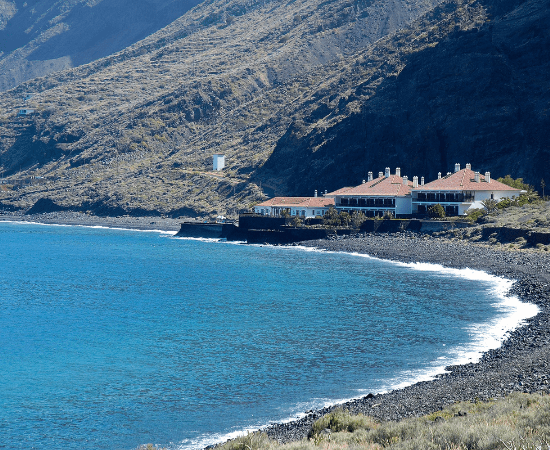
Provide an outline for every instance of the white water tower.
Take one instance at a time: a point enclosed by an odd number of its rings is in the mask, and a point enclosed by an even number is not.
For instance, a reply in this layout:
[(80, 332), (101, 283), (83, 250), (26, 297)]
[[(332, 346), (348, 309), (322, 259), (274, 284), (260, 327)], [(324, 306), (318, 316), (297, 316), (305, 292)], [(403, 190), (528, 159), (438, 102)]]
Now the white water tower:
[(214, 171), (218, 171), (222, 170), (225, 166), (225, 156), (221, 154), (216, 154), (214, 155), (213, 156), (213, 169)]

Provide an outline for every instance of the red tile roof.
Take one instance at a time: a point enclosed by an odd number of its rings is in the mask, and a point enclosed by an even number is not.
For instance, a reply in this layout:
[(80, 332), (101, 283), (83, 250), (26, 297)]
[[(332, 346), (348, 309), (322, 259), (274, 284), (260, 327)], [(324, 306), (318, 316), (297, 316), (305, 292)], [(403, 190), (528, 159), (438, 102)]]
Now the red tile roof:
[(470, 169), (466, 168), (454, 173), (436, 180), (414, 189), (416, 191), (514, 191), (521, 192), (521, 191), (497, 181), (491, 177), (490, 182), (486, 182), (484, 175), (480, 175), (480, 182), (475, 182), (475, 172)]
[(320, 208), (333, 206), (335, 203), (333, 198), (321, 197), (276, 197), (256, 205), (256, 207), (260, 206), (281, 207), (303, 207)]
[(325, 194), (328, 196), (405, 196), (409, 195), (413, 184), (412, 181), (408, 181), (407, 184), (403, 184), (403, 178), (396, 175), (391, 175), (387, 179), (385, 176), (376, 178), (371, 181), (362, 184), (355, 187), (348, 188), (344, 188)]

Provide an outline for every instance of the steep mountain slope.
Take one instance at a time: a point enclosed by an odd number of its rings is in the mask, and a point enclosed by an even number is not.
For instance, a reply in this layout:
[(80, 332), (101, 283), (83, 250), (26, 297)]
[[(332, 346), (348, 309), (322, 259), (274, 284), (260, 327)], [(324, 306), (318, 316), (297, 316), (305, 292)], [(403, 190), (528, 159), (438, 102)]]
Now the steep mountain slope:
[[(499, 18), (503, 14), (492, 6), (493, 0), (402, 1), (392, 0), (305, 0), (275, 1), (207, 0), (162, 30), (116, 54), (81, 67), (29, 82), (0, 96), (0, 168), (16, 188), (0, 194), (0, 203), (26, 209), (45, 196), (63, 207), (100, 213), (194, 215), (233, 214), (272, 193), (312, 194), (313, 190), (359, 182), (367, 172), (394, 163), (406, 167), (394, 148), (384, 145), (392, 139), (379, 137), (376, 148), (366, 145), (365, 121), (378, 112), (398, 117), (400, 105), (382, 101), (398, 78), (423, 54), (437, 55), (439, 47), (487, 26), (490, 17)], [(222, 175), (210, 172), (212, 153), (225, 153), (228, 167)], [(17, 117), (17, 109), (25, 104), (38, 112), (31, 117)], [(39, 94), (24, 104), (24, 93), (35, 92)], [(45, 177), (28, 185), (23, 181), (31, 176)], [(441, 170), (439, 161), (432, 161), (435, 171)], [(372, 163), (362, 166), (368, 155)]]
[(115, 52), (119, 51), (167, 25), (201, 1), (198, 0), (0, 0), (0, 91), (7, 90), (26, 80), (90, 62)]
[[(296, 129), (280, 140), (274, 152), (257, 176), (264, 179), (285, 179), (284, 191), (303, 194), (315, 180), (324, 180), (324, 187), (331, 189), (360, 182), (368, 170), (377, 171), (387, 166), (400, 166), (405, 174), (435, 179), (437, 172), (451, 171), (455, 162), (472, 163), (474, 168), (503, 176), (510, 173), (538, 187), (541, 179), (550, 179), (547, 169), (550, 159), (550, 2), (543, 0), (521, 2), (483, 2), (494, 19), (482, 26), (468, 31), (457, 31), (433, 48), (429, 48), (410, 56), (400, 74), (384, 81), (358, 112), (324, 131)], [(291, 154), (295, 162), (291, 165), (286, 164)]]

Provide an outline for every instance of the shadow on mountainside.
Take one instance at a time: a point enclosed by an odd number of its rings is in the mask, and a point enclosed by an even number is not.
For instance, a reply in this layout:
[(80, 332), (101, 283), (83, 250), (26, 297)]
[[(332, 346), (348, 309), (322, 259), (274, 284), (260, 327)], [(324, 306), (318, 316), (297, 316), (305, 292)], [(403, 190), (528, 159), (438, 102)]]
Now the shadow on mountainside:
[(548, 89), (550, 68), (550, 0), (535, 0), (504, 2), (481, 0), (481, 4), (489, 11), (491, 20), (481, 27), (468, 31), (455, 31), (433, 48), (428, 48), (410, 56), (404, 68), (397, 76), (386, 79), (363, 105), (360, 112), (351, 115), (339, 123), (321, 132), (317, 129), (301, 135), (297, 125), (293, 124), (279, 141), (271, 157), (255, 174), (255, 179), (267, 182), (283, 175), (288, 195), (311, 195), (313, 185), (331, 189), (360, 183), (368, 171), (378, 172), (386, 167), (400, 167), (407, 176), (425, 176), (428, 181), (437, 177), (437, 172), (450, 170), (455, 162), (470, 163), (478, 171), (491, 171), (496, 177), (511, 173), (536, 186), (547, 175), (546, 167), (550, 157), (550, 93)]
[[(12, 58), (7, 68), (13, 70), (12, 74), (3, 74), (4, 84), (9, 86), (7, 77), (24, 77), (11, 83), (11, 87), (29, 77), (43, 76), (53, 71), (81, 65), (109, 55), (125, 48), (168, 25), (202, 1), (200, 0), (112, 0), (98, 2), (94, 5), (89, 2), (78, 2), (73, 6), (59, 5), (37, 0), (15, 0), (17, 11), (0, 32), (0, 51), (5, 53), (1, 59)], [(14, 54), (16, 50), (29, 55), (22, 59)]]

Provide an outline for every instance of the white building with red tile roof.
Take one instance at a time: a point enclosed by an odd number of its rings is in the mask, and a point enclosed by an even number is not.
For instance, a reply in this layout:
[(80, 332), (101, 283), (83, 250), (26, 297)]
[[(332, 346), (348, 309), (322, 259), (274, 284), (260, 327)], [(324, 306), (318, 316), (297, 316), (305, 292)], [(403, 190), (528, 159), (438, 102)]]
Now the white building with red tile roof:
[(422, 186), (415, 187), (411, 191), (412, 210), (413, 214), (425, 214), (430, 207), (438, 203), (444, 207), (447, 215), (465, 215), (469, 209), (483, 208), (483, 201), (489, 199), (500, 200), (504, 198), (518, 197), (524, 191), (514, 188), (492, 179), (489, 172), (485, 172), (485, 176), (473, 171), (468, 163), (465, 169), (460, 169), (460, 164), (455, 164), (455, 171)]
[(400, 217), (426, 214), (432, 205), (441, 204), (449, 216), (465, 215), (470, 208), (483, 208), (483, 201), (487, 199), (500, 200), (504, 198), (516, 197), (525, 192), (511, 187), (492, 179), (489, 172), (482, 174), (472, 171), (469, 163), (462, 171), (457, 163), (454, 171), (425, 185), (423, 176), (419, 185), (416, 175), (411, 182), (406, 175), (402, 177), (400, 168), (396, 168), (395, 174), (390, 174), (390, 168), (386, 168), (384, 172), (379, 172), (378, 177), (374, 179), (372, 172), (368, 172), (368, 179), (358, 186), (342, 188), (319, 197), (276, 197), (256, 205), (254, 209), (256, 213), (271, 216), (279, 216), (285, 210), (291, 215), (306, 218), (311, 218), (324, 215), (332, 205), (339, 211), (345, 211), (351, 214), (355, 211), (363, 212), (367, 217), (382, 216), (389, 212), (395, 217)]
[(326, 197), (334, 198), (336, 210), (345, 211), (351, 214), (355, 211), (363, 212), (368, 217), (382, 216), (387, 212), (391, 213), (394, 217), (411, 215), (412, 211), (411, 198), (411, 190), (414, 185), (412, 181), (409, 181), (407, 176), (401, 176), (400, 168), (396, 168), (396, 173), (392, 175), (390, 172), (390, 168), (386, 168), (385, 173), (379, 172), (378, 178), (373, 178), (372, 172), (368, 172), (368, 179), (360, 185), (353, 187), (343, 188), (326, 194)]
[(323, 216), (334, 203), (334, 199), (326, 197), (318, 197), (276, 197), (261, 203), (254, 206), (255, 213), (264, 215), (275, 216), (281, 215), (286, 210), (291, 216), (298, 216), (301, 218), (314, 218), (317, 216)]

